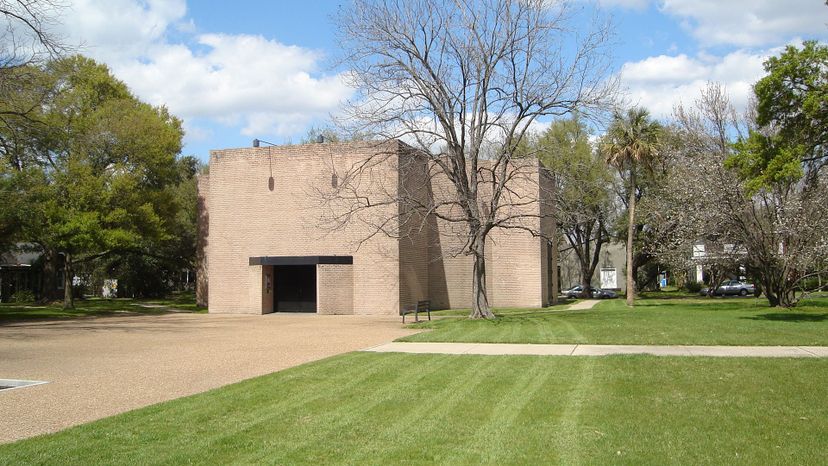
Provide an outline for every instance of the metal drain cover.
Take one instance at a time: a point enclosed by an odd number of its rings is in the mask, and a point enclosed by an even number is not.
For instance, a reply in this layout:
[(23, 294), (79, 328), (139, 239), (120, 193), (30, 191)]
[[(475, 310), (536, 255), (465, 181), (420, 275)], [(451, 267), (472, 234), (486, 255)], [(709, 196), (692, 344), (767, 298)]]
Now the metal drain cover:
[(49, 383), (46, 381), (33, 381), (27, 380), (5, 379), (0, 379), (0, 391), (10, 390), (14, 389), (21, 388), (43, 384)]

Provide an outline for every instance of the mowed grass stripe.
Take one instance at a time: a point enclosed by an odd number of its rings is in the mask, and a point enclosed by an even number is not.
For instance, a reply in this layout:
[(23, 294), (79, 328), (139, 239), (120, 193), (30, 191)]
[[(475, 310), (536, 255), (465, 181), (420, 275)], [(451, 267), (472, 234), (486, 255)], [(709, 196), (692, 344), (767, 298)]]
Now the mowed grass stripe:
[(374, 464), (408, 463), (513, 464), (730, 464), (821, 464), (826, 456), (825, 434), (828, 430), (828, 361), (823, 359), (665, 358), (642, 356), (583, 358), (520, 356), (479, 356), (352, 353), (70, 429), (61, 433), (0, 446), (0, 464), (179, 464), (183, 463)]
[(594, 390), (594, 372), (597, 359), (593, 358), (587, 358), (579, 366), (574, 386), (565, 402), (560, 419), (559, 434), (555, 438), (556, 450), (561, 454), (561, 464), (581, 464), (581, 453), (582, 443), (581, 420), (582, 408), (589, 393)]
[[(361, 385), (372, 385), (378, 380), (385, 380), (388, 369), (386, 362), (365, 360), (360, 362), (340, 357), (333, 357), (317, 365), (309, 365), (316, 370), (308, 374), (290, 369), (291, 376), (283, 384), (262, 386), (255, 385), (248, 390), (240, 391), (230, 394), (228, 400), (234, 407), (239, 403), (258, 406), (262, 409), (243, 412), (241, 416), (232, 416), (230, 424), (214, 432), (205, 433), (204, 441), (184, 449), (176, 456), (183, 459), (202, 449), (218, 452), (239, 450), (244, 443), (257, 442), (269, 442), (276, 432), (269, 432), (270, 426), (285, 424), (292, 419), (299, 423), (308, 414), (326, 410), (330, 403), (330, 399), (335, 393), (346, 394), (354, 393)], [(302, 391), (305, 395), (299, 403), (294, 396)], [(249, 381), (255, 384), (266, 383), (264, 379), (259, 378)], [(408, 377), (410, 373), (398, 373), (398, 377)], [(171, 463), (178, 463), (177, 458), (169, 458)], [(210, 460), (221, 461), (226, 458), (216, 457)]]
[[(465, 461), (470, 457), (476, 462), (487, 464), (496, 464), (521, 463), (521, 449), (514, 448), (522, 438), (522, 424), (525, 407), (547, 383), (552, 374), (541, 358), (522, 358), (518, 363), (520, 376), (516, 378), (509, 378), (511, 371), (500, 371), (500, 377), (489, 381), (496, 389), (489, 395), (492, 402), (492, 408), (488, 413), (485, 422), (481, 422), (469, 441), (457, 446), (448, 457), (446, 463)], [(509, 364), (514, 365), (516, 361), (502, 360), (499, 365)]]
[[(398, 398), (388, 399), (382, 408), (365, 414), (372, 419), (380, 421), (369, 429), (380, 434), (376, 435), (366, 432), (369, 443), (362, 451), (353, 452), (345, 462), (352, 464), (364, 464), (381, 453), (387, 461), (435, 461), (429, 454), (429, 449), (425, 448), (411, 456), (410, 441), (423, 432), (440, 431), (447, 421), (447, 417), (469, 398), (475, 399), (483, 383), (501, 370), (501, 364), (483, 359), (476, 359), (454, 371), (445, 373), (445, 377), (431, 378), (429, 385), (418, 387), (417, 391), (411, 390), (400, 393)], [(415, 359), (414, 364), (430, 364), (430, 357), (420, 355)], [(460, 432), (454, 432), (446, 438), (450, 441)]]
[[(436, 373), (443, 373), (444, 366), (452, 363), (448, 357), (439, 357), (426, 366), (408, 363), (397, 367), (391, 366), (386, 362), (374, 373), (349, 389), (335, 386), (318, 387), (308, 384), (305, 389), (318, 394), (311, 403), (295, 403), (289, 408), (279, 413), (278, 417), (284, 422), (279, 422), (280, 430), (265, 429), (243, 432), (223, 438), (221, 442), (229, 446), (254, 438), (270, 439), (281, 436), (280, 442), (289, 446), (280, 450), (276, 458), (270, 458), (279, 462), (294, 462), (300, 459), (323, 462), (342, 454), (338, 447), (351, 439), (356, 421), (378, 404), (409, 390), (416, 390)], [(351, 363), (347, 369), (358, 373), (360, 369), (355, 361), (371, 359), (348, 359)], [(218, 447), (217, 451), (227, 450)]]
[[(302, 366), (301, 371), (295, 368), (282, 371), (279, 386), (274, 389), (271, 381), (266, 380), (267, 376), (251, 379), (241, 384), (235, 384), (201, 394), (151, 406), (140, 411), (144, 423), (162, 427), (148, 431), (142, 423), (132, 422), (137, 410), (97, 422), (113, 426), (117, 422), (118, 428), (107, 428), (99, 430), (82, 431), (67, 442), (61, 442), (59, 452), (45, 451), (39, 452), (40, 458), (30, 458), (34, 462), (50, 459), (55, 456), (70, 458), (91, 454), (96, 462), (128, 462), (133, 454), (133, 445), (137, 443), (151, 444), (157, 448), (153, 458), (154, 462), (177, 462), (175, 458), (186, 458), (211, 449), (219, 438), (247, 427), (252, 424), (264, 422), (269, 413), (283, 413), (291, 408), (300, 409), (293, 398), (279, 396), (279, 390), (289, 393), (301, 392), (308, 383), (318, 389), (302, 400), (302, 404), (313, 403), (335, 388), (343, 389), (346, 393), (353, 390), (353, 386), (363, 383), (378, 371), (388, 371), (387, 365), (382, 360), (368, 361), (357, 370), (348, 359), (331, 358), (323, 364)], [(111, 442), (112, 448), (89, 451), (88, 445), (101, 440), (99, 432), (106, 432), (106, 440)], [(188, 422), (179, 424), (175, 429), (165, 429), (169, 418), (187, 418)], [(223, 407), (221, 428), (216, 430), (216, 404)], [(201, 403), (202, 397), (209, 394), (212, 400), (210, 404)], [(180, 445), (181, 437), (186, 437), (191, 440)], [(259, 406), (263, 409), (247, 410), (248, 406)], [(346, 365), (333, 370), (341, 361)], [(66, 431), (55, 435), (66, 435)], [(122, 415), (123, 421), (117, 421)]]
[(435, 342), (621, 344), (670, 345), (701, 345), (828, 346), (828, 299), (818, 298), (803, 302), (800, 306), (790, 309), (769, 308), (763, 300), (750, 298), (716, 299), (687, 297), (682, 299), (641, 299), (634, 308), (627, 308), (621, 300), (603, 301), (591, 310), (551, 311), (547, 309), (496, 309), (497, 320), (438, 319), (413, 325), (428, 331), (404, 337), (398, 341)]

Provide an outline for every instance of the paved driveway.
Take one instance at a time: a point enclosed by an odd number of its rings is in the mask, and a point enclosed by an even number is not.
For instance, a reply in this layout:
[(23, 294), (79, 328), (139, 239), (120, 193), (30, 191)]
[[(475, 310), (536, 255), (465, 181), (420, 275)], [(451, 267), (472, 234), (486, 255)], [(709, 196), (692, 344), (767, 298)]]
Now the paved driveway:
[(169, 314), (158, 316), (123, 316), (0, 325), (0, 379), (45, 380), (49, 384), (0, 391), (0, 443), (54, 431), (140, 407), (192, 394), (333, 355), (377, 345), (416, 332), (402, 328), (397, 317), (337, 316), (275, 314), (261, 316), (240, 316), (189, 314)]

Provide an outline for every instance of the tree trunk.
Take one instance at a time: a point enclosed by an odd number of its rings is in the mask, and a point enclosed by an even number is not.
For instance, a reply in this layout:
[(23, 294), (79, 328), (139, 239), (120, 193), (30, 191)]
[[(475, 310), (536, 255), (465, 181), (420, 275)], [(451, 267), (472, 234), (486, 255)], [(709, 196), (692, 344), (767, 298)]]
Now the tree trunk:
[[(552, 289), (550, 290), (551, 298), (550, 305), (557, 305), (559, 302), (559, 281), (560, 279), (558, 273), (558, 242), (553, 240), (551, 250), (552, 262), (551, 271), (548, 271), (551, 273)], [(557, 227), (555, 228), (553, 236), (557, 234)]]
[(40, 301), (42, 303), (47, 303), (58, 298), (58, 280), (57, 276), (58, 268), (58, 256), (57, 252), (51, 249), (45, 249), (44, 254), (43, 271), (42, 275)]
[(590, 292), (591, 282), (591, 277), (589, 273), (589, 266), (582, 264), (581, 269), (581, 285), (582, 287), (581, 298), (585, 298), (588, 299), (592, 297)]
[(635, 279), (633, 261), (635, 218), (636, 196), (636, 185), (635, 166), (630, 169), (630, 189), (628, 211), (628, 221), (626, 261), (626, 305), (631, 307), (634, 306), (635, 290)]
[(63, 309), (74, 309), (73, 296), (73, 275), (71, 257), (69, 253), (65, 253), (64, 274), (64, 300)]
[(473, 296), (472, 311), (470, 315), (470, 319), (494, 319), (495, 317), (490, 308), (487, 297), (486, 290), (485, 246), (485, 238), (478, 237), (472, 247), (474, 257), (473, 278)]

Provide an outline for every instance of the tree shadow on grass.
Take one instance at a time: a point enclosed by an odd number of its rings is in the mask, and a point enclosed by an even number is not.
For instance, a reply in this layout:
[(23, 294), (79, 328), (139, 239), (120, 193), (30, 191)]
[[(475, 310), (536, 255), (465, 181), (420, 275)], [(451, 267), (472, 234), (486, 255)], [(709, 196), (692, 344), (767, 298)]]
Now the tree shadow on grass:
[(746, 317), (741, 317), (741, 319), (777, 321), (798, 322), (820, 322), (828, 320), (828, 313), (817, 314), (807, 313), (769, 313)]

